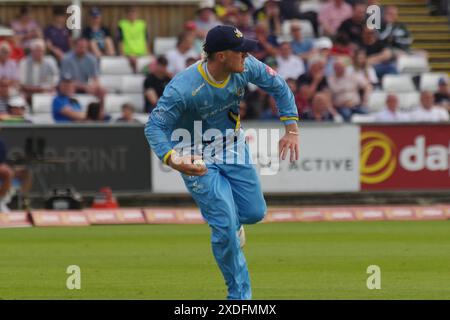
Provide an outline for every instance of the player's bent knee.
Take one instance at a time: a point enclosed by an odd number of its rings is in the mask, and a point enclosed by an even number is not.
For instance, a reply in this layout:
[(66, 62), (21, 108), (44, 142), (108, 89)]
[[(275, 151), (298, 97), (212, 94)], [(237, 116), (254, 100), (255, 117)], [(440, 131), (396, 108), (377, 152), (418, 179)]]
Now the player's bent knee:
[(264, 219), (264, 218), (266, 214), (267, 208), (265, 203), (263, 203), (258, 205), (254, 205), (249, 211), (247, 216), (244, 222), (246, 224), (254, 224)]

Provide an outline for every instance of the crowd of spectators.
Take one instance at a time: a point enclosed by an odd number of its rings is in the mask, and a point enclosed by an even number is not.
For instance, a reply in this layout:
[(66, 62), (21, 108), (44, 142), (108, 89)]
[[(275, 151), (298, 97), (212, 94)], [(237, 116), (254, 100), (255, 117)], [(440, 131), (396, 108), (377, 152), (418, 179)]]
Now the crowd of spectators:
[[(400, 22), (397, 7), (391, 5), (382, 8), (382, 21), (380, 30), (368, 28), (366, 7), (378, 1), (322, 0), (317, 11), (301, 12), (297, 0), (219, 0), (203, 2), (192, 19), (186, 22), (178, 37), (174, 48), (155, 58), (144, 70), (146, 77), (142, 84), (144, 105), (143, 111), (128, 103), (122, 107), (122, 114), (117, 121), (135, 122), (134, 112), (151, 112), (171, 78), (201, 58), (203, 41), (209, 29), (220, 24), (234, 24), (246, 37), (258, 39), (257, 51), (250, 53), (267, 64), (286, 80), (294, 94), (300, 117), (306, 121), (351, 121), (353, 114), (367, 114), (369, 94), (380, 88), (382, 78), (389, 74), (397, 74), (397, 58), (404, 55), (427, 55), (411, 49), (412, 37), (406, 25)], [(52, 108), (54, 122), (88, 121), (113, 121), (104, 111), (104, 97), (108, 92), (99, 79), (99, 60), (104, 56), (126, 56), (133, 71), (137, 73), (137, 58), (153, 54), (148, 24), (135, 7), (129, 7), (123, 18), (119, 20), (115, 30), (110, 30), (102, 21), (102, 12), (96, 7), (90, 8), (88, 21), (80, 36), (74, 39), (66, 24), (65, 10), (55, 9), (50, 24), (44, 28), (33, 19), (32, 11), (24, 6), (17, 18), (10, 23), (12, 34), (2, 34), (0, 41), (0, 121), (26, 121), (34, 93), (50, 93), (55, 95)], [(378, 121), (448, 121), (449, 101), (449, 85), (447, 79), (441, 78), (438, 92), (422, 92), (420, 105), (412, 112), (405, 114), (398, 111), (399, 98), (393, 93), (387, 94), (386, 109), (374, 117)], [(262, 90), (250, 85), (241, 104), (241, 118), (246, 119), (278, 119), (275, 101)], [(90, 104), (87, 111), (83, 111), (74, 95), (83, 93), (95, 96), (99, 102)], [(306, 34), (301, 20), (307, 21), (311, 27), (310, 34)]]

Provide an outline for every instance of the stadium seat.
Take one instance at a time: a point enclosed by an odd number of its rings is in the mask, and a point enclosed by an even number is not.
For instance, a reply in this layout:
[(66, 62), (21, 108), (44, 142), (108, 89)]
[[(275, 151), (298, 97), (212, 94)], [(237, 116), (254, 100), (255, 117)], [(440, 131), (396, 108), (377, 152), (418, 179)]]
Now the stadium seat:
[(314, 30), (312, 25), (310, 21), (306, 20), (301, 20), (296, 19), (292, 20), (287, 20), (283, 22), (282, 26), (282, 30), (283, 36), (290, 36), (290, 29), (292, 22), (296, 21), (300, 22), (301, 26), (301, 30), (303, 38), (314, 38)]
[(135, 116), (136, 119), (140, 122), (144, 124), (146, 124), (148, 120), (149, 116), (149, 114), (147, 113), (136, 113)]
[(154, 40), (154, 54), (157, 55), (164, 55), (170, 50), (175, 48), (176, 47), (177, 39), (176, 37), (156, 37)]
[(138, 57), (137, 60), (136, 67), (137, 73), (145, 73), (145, 68), (155, 60), (154, 56), (149, 55), (147, 56)]
[(386, 92), (382, 91), (375, 91), (370, 94), (368, 101), (368, 106), (369, 112), (373, 113), (378, 112), (384, 109), (386, 104), (386, 96), (387, 96)]
[(99, 101), (98, 98), (92, 95), (86, 94), (75, 94), (74, 97), (79, 103), (82, 109), (82, 111), (86, 111), (89, 104), (93, 102), (97, 102)]
[(133, 71), (127, 58), (119, 56), (115, 57), (111, 56), (104, 56), (100, 58), (100, 73), (103, 74), (113, 74), (118, 75), (127, 74), (131, 74), (134, 72)]
[(410, 75), (406, 74), (396, 75), (388, 74), (383, 77), (382, 82), (382, 87), (384, 91), (389, 92), (408, 92), (415, 91), (415, 87), (411, 77)]
[(310, 11), (315, 12), (319, 12), (321, 4), (320, 1), (316, 1), (312, 0), (313, 1), (301, 1), (299, 7), (300, 5), (300, 12), (302, 12), (302, 13)]
[(136, 109), (136, 112), (141, 112), (144, 108), (144, 99), (143, 94), (107, 94), (105, 97), (104, 104), (105, 112), (109, 114), (120, 113), (123, 103), (130, 103), (134, 105)]
[(351, 118), (351, 122), (356, 123), (363, 123), (374, 122), (375, 120), (375, 115), (373, 114), (353, 114)]
[(53, 124), (55, 123), (52, 113), (41, 113), (37, 114), (33, 114), (26, 117), (34, 124)]
[(417, 56), (411, 55), (413, 56), (400, 56), (397, 60), (397, 68), (400, 73), (419, 74), (430, 71), (429, 70), (429, 66), (427, 58), (422, 56)]
[(421, 75), (420, 82), (420, 90), (423, 91), (430, 91), (434, 92), (437, 91), (438, 87), (438, 82), (440, 78), (444, 78), (449, 79), (448, 75), (445, 73), (425, 73)]
[(408, 112), (413, 110), (420, 106), (420, 93), (416, 91), (412, 91), (414, 92), (403, 92), (397, 93), (397, 95), (399, 102), (399, 107), (401, 111), (403, 111)]
[(123, 76), (122, 75), (118, 75), (101, 74), (99, 77), (100, 84), (110, 92), (113, 93), (119, 93), (122, 87), (122, 80)]
[(55, 96), (54, 94), (46, 93), (36, 93), (32, 95), (32, 111), (34, 114), (45, 113), (51, 113), (52, 109), (52, 103)]
[(122, 79), (122, 85), (121, 92), (124, 93), (143, 93), (143, 86), (145, 78), (145, 76), (143, 75), (124, 75)]

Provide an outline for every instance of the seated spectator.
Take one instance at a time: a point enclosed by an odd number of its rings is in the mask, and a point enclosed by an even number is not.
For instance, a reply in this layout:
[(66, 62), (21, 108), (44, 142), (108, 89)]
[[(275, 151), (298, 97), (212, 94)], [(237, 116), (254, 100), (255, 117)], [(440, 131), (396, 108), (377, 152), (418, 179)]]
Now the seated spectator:
[(136, 7), (129, 7), (126, 18), (120, 20), (118, 24), (118, 43), (120, 55), (127, 56), (134, 71), (136, 68), (137, 57), (148, 55), (150, 54), (150, 43), (146, 21), (138, 18), (138, 11)]
[(325, 75), (329, 76), (329, 75), (333, 74), (333, 66), (335, 59), (335, 58), (332, 54), (331, 49), (332, 51), (333, 44), (330, 38), (325, 37), (321, 37), (315, 41), (314, 46), (316, 50), (318, 55), (324, 59), (325, 63), (324, 67)]
[(245, 38), (254, 39), (256, 38), (256, 34), (254, 28), (251, 11), (248, 9), (240, 9), (237, 16), (237, 25), (236, 23), (237, 28), (241, 31)]
[(70, 74), (75, 81), (75, 85), (76, 93), (85, 93), (94, 95), (103, 100), (106, 91), (101, 85), (98, 78), (99, 72), (98, 61), (92, 54), (88, 52), (88, 41), (84, 38), (78, 38), (74, 40), (74, 49), (65, 55), (61, 63), (61, 74)]
[(257, 24), (264, 24), (269, 32), (269, 34), (280, 35), (282, 32), (281, 24), (282, 20), (280, 8), (278, 2), (273, 0), (269, 0), (264, 3), (263, 7), (259, 9), (254, 12), (254, 19)]
[(51, 56), (45, 56), (45, 42), (41, 39), (36, 39), (30, 42), (30, 53), (26, 58), (21, 61), (19, 66), (20, 80), (21, 87), (29, 102), (31, 101), (31, 95), (35, 93), (55, 92), (57, 83), (59, 76), (59, 71), (56, 60)]
[(197, 10), (195, 22), (197, 36), (200, 38), (205, 39), (208, 31), (218, 25), (220, 25), (220, 21), (216, 17), (214, 9), (206, 4), (201, 3), (198, 10)]
[(16, 62), (10, 58), (11, 49), (9, 44), (5, 41), (0, 43), (0, 79), (7, 81), (9, 86), (11, 90), (17, 89), (19, 82), (19, 72), (18, 67)]
[(391, 5), (385, 7), (380, 31), (379, 32), (379, 39), (387, 44), (391, 48), (397, 51), (402, 51), (407, 53), (410, 51), (410, 47), (413, 41), (413, 39), (405, 24), (398, 21), (398, 7)]
[(80, 105), (77, 100), (73, 98), (76, 88), (76, 83), (73, 77), (69, 74), (65, 74), (63, 73), (60, 81), (58, 91), (58, 95), (54, 99), (52, 105), (52, 110), (53, 118), (55, 122), (81, 122), (86, 120), (86, 114), (82, 110)]
[(8, 120), (10, 121), (19, 122), (24, 122), (31, 123), (31, 122), (28, 118), (27, 112), (28, 106), (26, 100), (22, 96), (18, 95), (18, 96), (11, 97), (8, 102), (8, 113), (10, 117)]
[(330, 54), (335, 57), (342, 57), (350, 59), (353, 56), (355, 47), (352, 45), (347, 35), (338, 33), (333, 44)]
[(309, 90), (308, 92), (309, 87), (310, 86), (305, 83), (298, 85), (297, 93), (295, 95), (295, 101), (300, 119), (303, 117), (303, 114), (311, 109), (311, 100), (313, 99), (308, 98)]
[(301, 31), (302, 29), (301, 23), (298, 21), (293, 21), (290, 26), (290, 33), (292, 38), (291, 45), (293, 53), (303, 59), (307, 59), (315, 53), (314, 46), (312, 39), (304, 39)]
[(294, 97), (296, 93), (297, 95), (298, 88), (297, 83), (295, 78), (288, 78), (287, 77), (286, 82), (288, 85), (290, 89), (294, 95)]
[(386, 74), (397, 74), (397, 71), (395, 63), (395, 57), (393, 54), (392, 50), (387, 47), (385, 43), (377, 38), (376, 31), (365, 27), (362, 33), (362, 47), (365, 51), (367, 55), (369, 65), (373, 66), (376, 72), (379, 79), (380, 79)]
[(175, 75), (180, 72), (186, 69), (186, 60), (189, 58), (197, 58), (198, 56), (193, 47), (195, 36), (193, 33), (184, 31), (178, 37), (177, 44), (176, 48), (170, 50), (166, 53), (166, 57), (168, 62), (167, 70), (173, 75)]
[(110, 30), (106, 26), (102, 25), (102, 18), (100, 9), (94, 6), (90, 11), (89, 25), (84, 29), (82, 34), (84, 38), (89, 39), (89, 44), (90, 50), (98, 59), (102, 56), (112, 56), (116, 55), (113, 41), (111, 35)]
[(358, 49), (354, 54), (353, 59), (353, 63), (351, 67), (350, 67), (353, 72), (364, 81), (368, 81), (370, 83), (374, 86), (378, 85), (379, 81), (374, 68), (368, 64), (367, 56), (365, 50)]
[(327, 90), (328, 88), (328, 84), (327, 79), (325, 75), (325, 61), (321, 56), (317, 56), (309, 59), (309, 67), (306, 73), (300, 76), (297, 80), (298, 87), (300, 88), (305, 87), (301, 90), (304, 93), (304, 97), (309, 101), (317, 92)]
[(214, 7), (215, 12), (218, 18), (219, 19), (224, 23), (229, 20), (230, 16), (234, 16), (237, 15), (239, 8), (234, 4), (234, 0), (216, 0), (216, 4)]
[(406, 113), (399, 111), (399, 102), (398, 97), (394, 94), (388, 94), (386, 98), (386, 109), (375, 114), (375, 122), (406, 122), (410, 120), (410, 116)]
[(262, 24), (255, 25), (255, 31), (256, 39), (258, 43), (255, 51), (251, 52), (251, 54), (261, 61), (265, 62), (270, 57), (275, 57), (277, 53), (278, 42), (277, 41), (277, 37), (273, 35), (269, 35), (268, 30), (266, 26)]
[(141, 123), (136, 119), (134, 118), (135, 108), (132, 104), (128, 103), (126, 103), (122, 105), (122, 112), (121, 117), (116, 120), (118, 122), (137, 123)]
[(300, 75), (304, 74), (305, 70), (304, 63), (302, 59), (292, 53), (292, 49), (289, 42), (284, 42), (280, 45), (278, 54), (276, 57), (278, 68), (278, 72), (280, 76), (284, 79), (291, 78), (297, 79)]
[(15, 35), (13, 30), (8, 28), (4, 28), (0, 26), (0, 43), (5, 42), (9, 44), (10, 50), (10, 59), (18, 63), (25, 55), (25, 51), (24, 50), (20, 45), (16, 36)]
[(411, 120), (419, 122), (434, 122), (449, 121), (449, 113), (443, 108), (439, 106), (434, 106), (434, 97), (431, 91), (423, 91), (420, 98), (421, 106), (417, 109), (411, 113)]
[(70, 48), (70, 40), (71, 34), (70, 30), (66, 27), (66, 13), (64, 7), (55, 7), (53, 13), (52, 24), (44, 30), (44, 36), (46, 41), (47, 47), (51, 54), (60, 62), (63, 58), (65, 53), (69, 52)]
[(200, 38), (198, 31), (197, 33), (197, 28), (194, 21), (188, 21), (184, 24), (184, 28), (183, 28), (185, 32), (191, 33), (194, 35), (194, 39), (193, 46), (192, 48), (195, 53), (197, 57), (201, 57), (203, 50), (204, 38)]
[(343, 34), (353, 43), (355, 47), (362, 44), (361, 34), (364, 27), (366, 23), (366, 13), (367, 5), (363, 3), (356, 3), (353, 7), (353, 13), (351, 17), (342, 22), (338, 29), (337, 34)]
[(438, 82), (438, 90), (434, 95), (434, 99), (436, 104), (444, 108), (448, 111), (450, 112), (450, 90), (449, 81), (445, 78), (440, 78)]
[(86, 117), (86, 121), (103, 122), (105, 122), (111, 120), (111, 116), (107, 114), (104, 113), (104, 108), (102, 103), (98, 102), (92, 102), (87, 106)]
[(38, 23), (33, 19), (31, 15), (31, 11), (29, 7), (24, 6), (20, 10), (19, 18), (11, 22), (11, 27), (14, 31), (17, 39), (21, 47), (25, 49), (29, 49), (30, 44), (33, 39), (42, 38), (43, 36), (42, 31)]
[(319, 10), (318, 17), (318, 21), (322, 29), (322, 33), (326, 36), (333, 37), (336, 33), (341, 24), (352, 16), (352, 7), (347, 3), (343, 0), (328, 0), (328, 2), (322, 4)]
[(199, 59), (193, 58), (191, 57), (187, 59), (186, 62), (186, 68), (187, 68), (192, 65), (196, 63)]
[(158, 57), (156, 63), (152, 72), (147, 75), (144, 84), (145, 112), (151, 112), (156, 105), (158, 100), (162, 95), (165, 87), (171, 80), (170, 74), (167, 69), (168, 63), (167, 59), (164, 56)]
[[(367, 112), (364, 107), (367, 103), (368, 98), (371, 91), (371, 85), (367, 81), (363, 81), (352, 72), (350, 70), (346, 70), (346, 67), (342, 59), (337, 59), (334, 64), (334, 75), (328, 77), (328, 84), (330, 88), (332, 96), (333, 104), (336, 108), (336, 109), (345, 121), (350, 121), (352, 115), (356, 113), (361, 114), (366, 114)], [(363, 97), (361, 100), (360, 91), (363, 91)]]
[(322, 93), (318, 93), (313, 97), (312, 102), (311, 109), (302, 114), (302, 119), (308, 121), (334, 121), (333, 115), (330, 111), (334, 108), (330, 102), (329, 98), (326, 94)]

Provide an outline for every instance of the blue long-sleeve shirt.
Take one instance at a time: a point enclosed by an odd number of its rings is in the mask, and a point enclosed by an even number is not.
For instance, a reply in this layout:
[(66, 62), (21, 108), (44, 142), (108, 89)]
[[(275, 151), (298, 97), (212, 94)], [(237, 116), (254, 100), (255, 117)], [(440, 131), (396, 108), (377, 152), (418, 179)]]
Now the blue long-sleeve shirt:
[[(245, 70), (241, 73), (233, 73), (223, 83), (219, 84), (210, 79), (204, 69), (204, 65), (200, 61), (175, 76), (166, 87), (155, 108), (150, 115), (145, 128), (145, 134), (151, 148), (162, 161), (166, 162), (176, 145), (180, 145), (179, 138), (185, 133), (189, 132), (190, 137), (194, 137), (194, 140), (186, 144), (194, 144), (195, 137), (201, 136), (209, 129), (218, 129), (225, 137), (230, 130), (237, 130), (240, 124), (239, 111), (239, 104), (243, 97), (247, 83), (253, 83), (273, 96), (279, 110), (280, 118), (285, 124), (296, 123), (298, 119), (298, 115), (293, 94), (284, 80), (269, 67), (252, 56), (248, 56), (245, 61)], [(176, 134), (179, 139), (172, 139), (172, 134), (177, 129), (185, 129)]]

